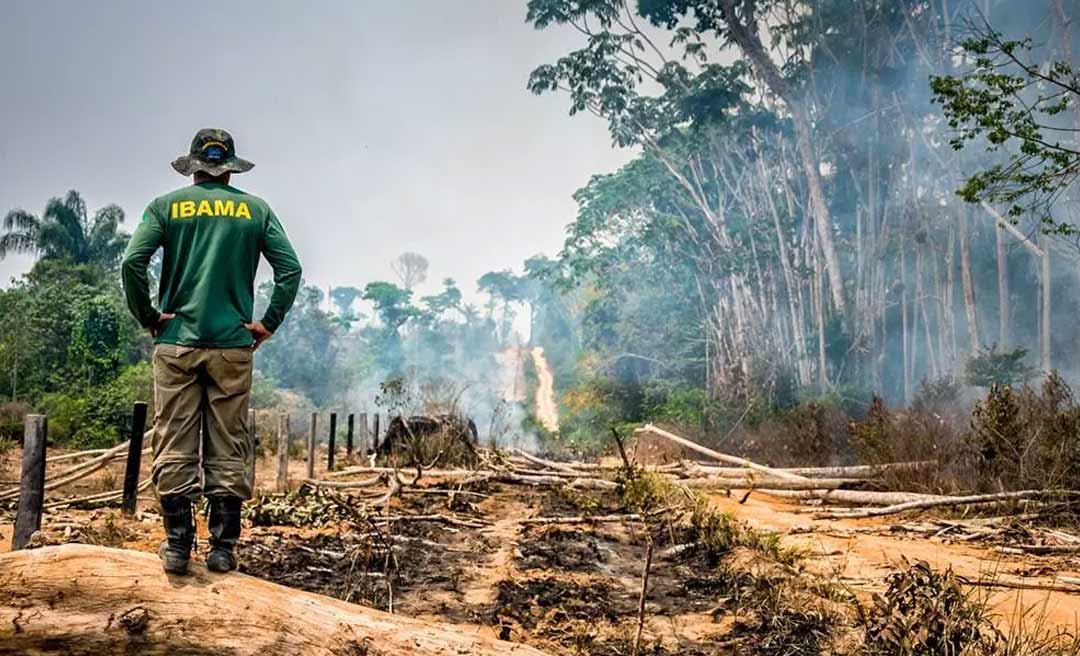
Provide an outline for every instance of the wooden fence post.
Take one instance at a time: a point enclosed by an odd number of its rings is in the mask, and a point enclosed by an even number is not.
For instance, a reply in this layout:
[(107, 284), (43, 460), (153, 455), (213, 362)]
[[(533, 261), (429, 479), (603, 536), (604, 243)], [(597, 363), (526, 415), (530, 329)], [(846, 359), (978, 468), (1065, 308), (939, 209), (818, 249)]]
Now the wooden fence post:
[(359, 438), (357, 450), (362, 459), (366, 459), (368, 447), (369, 438), (368, 417), (366, 412), (359, 415), (360, 425)]
[(379, 448), (380, 424), (380, 413), (374, 413), (373, 422), (373, 432), (372, 449), (377, 453)]
[(354, 436), (355, 414), (350, 413), (347, 418), (346, 451), (346, 464), (352, 464), (354, 455)]
[(130, 429), (129, 442), (123, 486), (121, 509), (124, 514), (133, 515), (136, 510), (143, 441), (147, 412), (147, 404), (143, 402), (136, 402), (133, 407), (132, 419)]
[(311, 412), (307, 449), (306, 477), (313, 480), (314, 476), (315, 455), (317, 439), (316, 440), (317, 422), (317, 412)]
[(256, 474), (256, 466), (260, 442), (257, 430), (256, 417), (256, 413), (254, 409), (249, 409), (248, 417), (249, 441), (251, 448), (250, 458), (247, 464), (247, 477), (250, 483), (253, 492), (256, 484), (255, 478)]
[(43, 415), (27, 415), (25, 420), (19, 500), (12, 542), (12, 550), (21, 550), (28, 544), (32, 536), (41, 526), (45, 476), (47, 429), (47, 418)]
[(279, 415), (278, 437), (277, 452), (278, 456), (277, 489), (280, 492), (287, 492), (289, 488), (288, 475), (290, 436), (289, 416), (286, 414)]
[(328, 442), (327, 471), (334, 471), (336, 446), (337, 414), (333, 412), (330, 415), (330, 420)]

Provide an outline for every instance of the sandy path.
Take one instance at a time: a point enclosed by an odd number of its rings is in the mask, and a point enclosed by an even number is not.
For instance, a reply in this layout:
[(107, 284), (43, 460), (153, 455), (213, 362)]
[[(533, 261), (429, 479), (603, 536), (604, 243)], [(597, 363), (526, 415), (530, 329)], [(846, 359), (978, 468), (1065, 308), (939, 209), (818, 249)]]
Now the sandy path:
[(539, 383), (536, 395), (536, 416), (544, 427), (553, 433), (557, 433), (559, 428), (558, 417), (558, 409), (555, 396), (553, 376), (542, 347), (536, 346), (531, 351), (531, 355), (537, 374)]
[[(903, 566), (903, 561), (926, 561), (936, 568), (949, 568), (972, 580), (996, 580), (1017, 583), (1053, 584), (1055, 575), (1078, 576), (1077, 561), (1071, 559), (1005, 556), (980, 546), (952, 543), (903, 533), (889, 534), (889, 526), (902, 521), (894, 518), (817, 520), (806, 514), (795, 514), (800, 506), (756, 492), (745, 504), (739, 504), (737, 498), (717, 495), (712, 498), (717, 507), (733, 514), (756, 528), (785, 534), (784, 544), (802, 546), (810, 555), (810, 568), (844, 584), (861, 597), (868, 598), (870, 593), (885, 590), (884, 577)], [(1029, 630), (1041, 615), (1046, 628), (1057, 627), (1073, 630), (1080, 626), (1080, 594), (1034, 590), (993, 589), (988, 598), (1004, 628), (1016, 623), (1019, 618)], [(1024, 570), (1038, 571), (1038, 575), (1022, 576)]]

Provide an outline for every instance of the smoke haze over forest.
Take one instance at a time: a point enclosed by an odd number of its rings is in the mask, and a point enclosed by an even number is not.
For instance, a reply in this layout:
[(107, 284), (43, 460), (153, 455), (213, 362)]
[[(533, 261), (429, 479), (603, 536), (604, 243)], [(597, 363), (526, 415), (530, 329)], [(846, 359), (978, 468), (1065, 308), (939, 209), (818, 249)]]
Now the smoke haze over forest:
[[(321, 288), (394, 278), (388, 263), (403, 251), (418, 251), (431, 261), (427, 292), (445, 277), (455, 278), (468, 298), (475, 300), (475, 282), (485, 271), (516, 267), (535, 253), (557, 251), (574, 212), (572, 193), (594, 172), (615, 169), (631, 155), (614, 149), (602, 125), (586, 119), (567, 120), (565, 104), (558, 98), (536, 98), (524, 88), (531, 69), (573, 45), (567, 30), (540, 32), (525, 23), (525, 6), (512, 2), (417, 2), (337, 3), (246, 2), (231, 3), (47, 2), (8, 3), (0, 26), (0, 74), (7, 98), (0, 114), (0, 207), (40, 212), (46, 199), (77, 188), (93, 207), (117, 202), (126, 212), (130, 232), (150, 199), (186, 183), (168, 164), (185, 151), (195, 130), (209, 126), (231, 129), (241, 154), (257, 164), (234, 183), (266, 198), (284, 222), (304, 262), (306, 279)], [(30, 268), (31, 257), (15, 256), (0, 261), (0, 286)]]

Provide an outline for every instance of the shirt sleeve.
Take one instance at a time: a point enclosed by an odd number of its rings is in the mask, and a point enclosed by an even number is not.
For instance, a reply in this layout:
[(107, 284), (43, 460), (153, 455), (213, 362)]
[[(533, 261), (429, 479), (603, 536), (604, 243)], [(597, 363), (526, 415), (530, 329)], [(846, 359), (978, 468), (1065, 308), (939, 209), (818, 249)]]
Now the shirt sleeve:
[(268, 211), (262, 249), (263, 254), (273, 269), (274, 275), (274, 286), (266, 312), (261, 320), (266, 329), (273, 332), (279, 327), (293, 303), (298, 292), (302, 275), (301, 265), (284, 229), (273, 211)]
[(126, 300), (130, 311), (141, 325), (145, 327), (156, 325), (160, 317), (160, 312), (154, 307), (149, 291), (148, 266), (153, 255), (163, 243), (165, 230), (160, 217), (152, 204), (146, 210), (129, 243), (122, 262), (121, 269), (122, 279)]

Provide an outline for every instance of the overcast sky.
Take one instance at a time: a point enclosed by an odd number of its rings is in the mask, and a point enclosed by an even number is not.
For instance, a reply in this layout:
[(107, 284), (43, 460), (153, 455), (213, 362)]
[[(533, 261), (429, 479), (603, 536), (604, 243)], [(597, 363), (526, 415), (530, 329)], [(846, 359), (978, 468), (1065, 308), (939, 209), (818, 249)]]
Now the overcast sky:
[[(570, 195), (593, 174), (616, 169), (631, 153), (612, 149), (603, 122), (590, 116), (568, 117), (566, 96), (534, 96), (524, 89), (529, 71), (580, 44), (573, 30), (536, 31), (524, 23), (525, 0), (420, 0), (329, 2), (79, 2), (35, 0), (3, 3), (0, 9), (0, 213), (18, 207), (39, 214), (48, 198), (78, 188), (92, 209), (117, 202), (128, 214), (126, 229), (132, 230), (149, 200), (186, 183), (169, 165), (200, 127), (222, 127), (234, 134), (239, 154), (257, 163), (251, 172), (234, 178), (234, 184), (268, 200), (285, 225), (304, 264), (306, 279), (322, 288), (394, 279), (388, 263), (404, 250), (418, 251), (431, 261), (429, 280), (418, 292), (434, 291), (442, 277), (454, 277), (470, 297), (478, 277), (489, 270), (520, 267), (525, 258), (538, 253), (555, 254), (576, 208)], [(0, 260), (0, 282), (26, 271), (28, 258)]]

